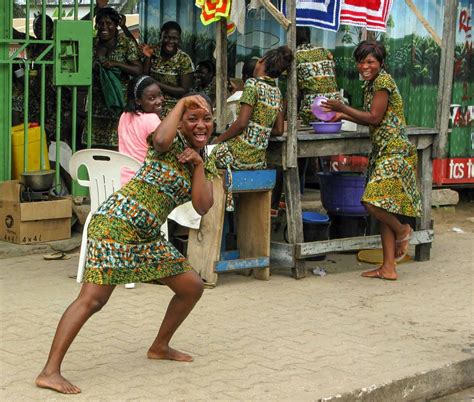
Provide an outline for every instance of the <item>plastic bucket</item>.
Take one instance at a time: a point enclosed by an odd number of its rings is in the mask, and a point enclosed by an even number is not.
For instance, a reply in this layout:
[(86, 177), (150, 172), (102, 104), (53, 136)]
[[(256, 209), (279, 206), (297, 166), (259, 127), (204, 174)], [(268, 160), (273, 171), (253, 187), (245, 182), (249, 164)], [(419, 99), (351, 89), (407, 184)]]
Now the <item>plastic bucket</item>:
[(330, 213), (344, 215), (365, 215), (368, 213), (360, 201), (364, 192), (365, 184), (365, 177), (358, 172), (319, 172), (318, 176), (320, 180), (321, 198), (323, 207)]
[[(304, 241), (307, 242), (329, 240), (329, 228), (331, 223), (330, 219), (328, 215), (308, 211), (302, 213)], [(306, 258), (306, 260), (311, 261), (320, 261), (325, 259), (326, 257), (324, 254), (319, 256)], [(285, 227), (284, 234), (285, 240), (288, 242), (287, 226)]]
[[(40, 151), (41, 131), (39, 125), (35, 124), (28, 124), (28, 159), (26, 167), (26, 171), (34, 171), (43, 169), (48, 170), (50, 169), (50, 165), (48, 157), (48, 150), (45, 137), (43, 137), (43, 155), (45, 163), (44, 167), (41, 166), (41, 156)], [(19, 179), (21, 174), (24, 170), (24, 145), (25, 141), (24, 130), (24, 125), (23, 124), (12, 127), (12, 179)]]

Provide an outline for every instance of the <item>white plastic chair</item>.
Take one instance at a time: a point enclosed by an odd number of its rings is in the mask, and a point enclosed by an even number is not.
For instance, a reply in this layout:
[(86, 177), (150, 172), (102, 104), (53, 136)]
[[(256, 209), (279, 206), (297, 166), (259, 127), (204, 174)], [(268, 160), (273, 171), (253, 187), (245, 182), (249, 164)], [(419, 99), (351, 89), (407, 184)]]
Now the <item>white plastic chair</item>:
[[(79, 151), (72, 155), (69, 165), (71, 177), (81, 185), (89, 188), (91, 204), (91, 210), (85, 222), (83, 230), (79, 261), (76, 281), (81, 284), (84, 271), (87, 246), (87, 229), (93, 213), (99, 206), (103, 202), (113, 193), (121, 187), (121, 171), (125, 167), (135, 171), (141, 166), (140, 162), (133, 158), (115, 151), (100, 149), (87, 149)], [(90, 180), (78, 179), (78, 173), (80, 166), (85, 166)], [(126, 288), (133, 288), (135, 284), (126, 284)]]

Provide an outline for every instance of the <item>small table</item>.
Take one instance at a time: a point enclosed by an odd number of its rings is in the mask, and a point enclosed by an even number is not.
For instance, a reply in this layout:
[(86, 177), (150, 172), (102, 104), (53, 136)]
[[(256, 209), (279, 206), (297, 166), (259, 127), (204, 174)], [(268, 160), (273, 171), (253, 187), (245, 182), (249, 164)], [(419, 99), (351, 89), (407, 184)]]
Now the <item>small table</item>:
[[(430, 259), (430, 250), (434, 235), (431, 226), (432, 157), (432, 148), (435, 136), (439, 133), (433, 128), (407, 127), (407, 133), (410, 140), (416, 147), (418, 152), (418, 167), (417, 178), (423, 206), (421, 218), (417, 218), (416, 230), (410, 244), (416, 244), (415, 260), (425, 261)], [(305, 258), (331, 252), (356, 250), (366, 248), (377, 248), (381, 246), (380, 236), (366, 236), (352, 238), (313, 242), (295, 242), (291, 244), (271, 242), (271, 257), (273, 261), (293, 268), (293, 277), (302, 278), (306, 274), (304, 264), (301, 263)], [(298, 130), (297, 139), (298, 143), (297, 152), (297, 158), (329, 156), (340, 154), (366, 154), (372, 149), (367, 126), (362, 128), (355, 132), (348, 132), (342, 131), (336, 134), (315, 134), (311, 128)], [(286, 157), (287, 153), (286, 136), (270, 137), (267, 153), (267, 162), (287, 170)], [(287, 200), (287, 219), (301, 219), (301, 205), (299, 201)], [(285, 188), (289, 188), (288, 180), (295, 180), (294, 176), (285, 175)], [(298, 197), (294, 193), (289, 196)]]

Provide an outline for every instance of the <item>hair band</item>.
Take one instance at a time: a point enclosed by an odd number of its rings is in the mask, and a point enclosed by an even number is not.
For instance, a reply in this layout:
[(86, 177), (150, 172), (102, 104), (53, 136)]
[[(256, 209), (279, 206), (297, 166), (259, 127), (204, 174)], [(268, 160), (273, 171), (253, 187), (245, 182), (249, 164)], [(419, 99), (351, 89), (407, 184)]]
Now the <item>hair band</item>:
[(134, 91), (134, 98), (137, 99), (137, 93), (139, 86), (145, 79), (149, 78), (149, 76), (145, 75), (138, 79), (137, 83), (135, 84)]

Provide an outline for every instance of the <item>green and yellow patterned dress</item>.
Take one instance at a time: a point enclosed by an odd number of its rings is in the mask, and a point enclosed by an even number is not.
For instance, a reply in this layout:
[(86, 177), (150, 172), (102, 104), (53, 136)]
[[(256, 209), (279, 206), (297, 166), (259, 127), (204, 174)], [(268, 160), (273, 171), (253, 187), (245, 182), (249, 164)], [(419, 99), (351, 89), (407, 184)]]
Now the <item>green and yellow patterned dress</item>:
[(318, 121), (311, 111), (311, 106), (316, 96), (324, 96), (330, 99), (338, 99), (342, 101), (342, 98), (338, 90), (335, 75), (335, 65), (332, 53), (327, 49), (320, 47), (316, 47), (310, 44), (300, 44), (296, 50), (297, 76), (297, 84), (300, 91), (301, 101), (299, 113), (299, 117), (304, 124), (308, 125), (312, 121)]
[(266, 151), (273, 126), (277, 117), (283, 106), (282, 96), (275, 79), (269, 77), (249, 78), (245, 83), (243, 93), (240, 99), (240, 104), (247, 104), (253, 107), (248, 125), (241, 134), (217, 145), (213, 150), (206, 163), (206, 168), (214, 175), (218, 175), (218, 169), (227, 169), (230, 182), (229, 193), (227, 199), (227, 210), (233, 210), (231, 191), (232, 176), (230, 170), (253, 170), (266, 168)]
[[(117, 131), (119, 118), (122, 110), (112, 110), (107, 107), (101, 84), (99, 69), (99, 63), (105, 60), (113, 60), (121, 63), (128, 64), (135, 62), (140, 62), (140, 58), (137, 46), (132, 39), (123, 36), (119, 36), (114, 50), (106, 57), (96, 55), (98, 38), (94, 39), (93, 73), (92, 94), (92, 129), (91, 140), (93, 147), (97, 147), (110, 148), (114, 149), (118, 147), (118, 136)], [(121, 71), (118, 73), (122, 88), (124, 101), (127, 86), (130, 78), (128, 74)], [(84, 145), (87, 141), (87, 126), (82, 139)]]
[(190, 166), (181, 164), (177, 159), (177, 155), (181, 153), (187, 145), (184, 138), (178, 133), (169, 151), (160, 153), (150, 148), (143, 165), (132, 179), (123, 187), (108, 198), (97, 210), (92, 217), (88, 230), (88, 246), (84, 278), (84, 282), (102, 285), (113, 285), (137, 282), (147, 282), (183, 273), (192, 269), (186, 259), (163, 236), (160, 229), (170, 212), (177, 206), (191, 200), (191, 189), (192, 171)]
[[(180, 86), (180, 76), (193, 73), (194, 71), (194, 65), (189, 55), (183, 51), (179, 49), (176, 54), (169, 59), (164, 59), (161, 55), (160, 47), (154, 48), (154, 54), (151, 61), (150, 76), (157, 80), (160, 83), (176, 87)], [(162, 112), (159, 116), (163, 119), (176, 104), (178, 99), (164, 92), (163, 93), (164, 99)]]
[(385, 90), (389, 93), (389, 98), (387, 110), (381, 123), (376, 126), (369, 126), (370, 137), (372, 144), (372, 150), (369, 156), (369, 163), (366, 188), (361, 201), (374, 205), (392, 213), (413, 217), (420, 216), (422, 207), (420, 194), (416, 184), (416, 173), (417, 157), (416, 148), (409, 140), (406, 134), (406, 125), (403, 110), (403, 102), (395, 82), (391, 76), (382, 70), (375, 80), (364, 82), (364, 109), (369, 112), (376, 91)]

